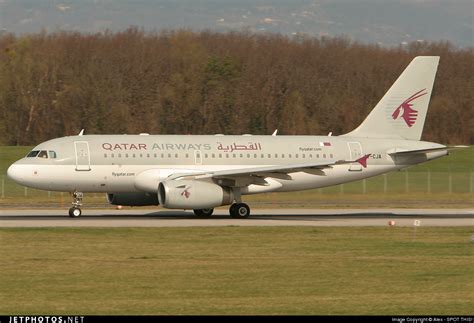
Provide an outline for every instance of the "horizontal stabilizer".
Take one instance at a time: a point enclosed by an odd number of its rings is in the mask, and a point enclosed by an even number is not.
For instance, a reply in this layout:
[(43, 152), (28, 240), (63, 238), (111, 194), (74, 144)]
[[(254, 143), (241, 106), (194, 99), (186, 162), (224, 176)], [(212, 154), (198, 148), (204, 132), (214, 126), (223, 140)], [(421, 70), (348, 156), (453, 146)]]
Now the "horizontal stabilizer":
[(457, 146), (448, 146), (433, 148), (411, 150), (409, 150), (401, 148), (395, 148), (388, 152), (389, 155), (394, 156), (412, 155), (417, 154), (421, 154), (440, 151), (449, 150), (462, 149), (469, 148), (469, 146), (459, 145)]

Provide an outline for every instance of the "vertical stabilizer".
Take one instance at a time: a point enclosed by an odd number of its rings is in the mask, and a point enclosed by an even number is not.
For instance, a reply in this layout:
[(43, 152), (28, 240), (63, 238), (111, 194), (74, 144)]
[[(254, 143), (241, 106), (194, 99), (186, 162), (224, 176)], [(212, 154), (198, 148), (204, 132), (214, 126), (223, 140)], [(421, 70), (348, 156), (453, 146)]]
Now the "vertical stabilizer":
[(418, 56), (412, 60), (408, 66), (399, 77), (358, 128), (344, 136), (372, 138), (383, 138), (415, 140), (420, 140), (422, 134), (439, 60), (439, 56)]

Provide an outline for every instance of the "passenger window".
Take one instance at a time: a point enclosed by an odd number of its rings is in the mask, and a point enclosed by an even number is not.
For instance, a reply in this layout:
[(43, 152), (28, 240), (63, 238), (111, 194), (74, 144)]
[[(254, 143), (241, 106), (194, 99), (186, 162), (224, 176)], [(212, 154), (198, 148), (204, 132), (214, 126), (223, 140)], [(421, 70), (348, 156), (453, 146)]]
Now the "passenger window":
[(37, 157), (42, 158), (48, 158), (47, 151), (40, 151)]
[(56, 157), (57, 159), (57, 155), (55, 151), (49, 151), (49, 158), (55, 159)]
[(26, 157), (30, 158), (32, 157), (36, 157), (38, 155), (39, 151), (30, 151), (32, 152), (28, 153)]

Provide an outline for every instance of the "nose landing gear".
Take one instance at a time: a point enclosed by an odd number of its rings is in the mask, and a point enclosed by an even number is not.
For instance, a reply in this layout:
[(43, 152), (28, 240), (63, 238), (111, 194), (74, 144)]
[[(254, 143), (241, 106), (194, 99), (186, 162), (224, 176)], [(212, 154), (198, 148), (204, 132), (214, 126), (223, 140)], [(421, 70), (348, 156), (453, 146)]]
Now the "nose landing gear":
[(81, 192), (74, 192), (72, 193), (73, 199), (72, 206), (69, 210), (69, 216), (73, 218), (76, 218), (81, 216), (82, 212), (80, 208), (81, 204), (82, 206), (83, 193)]

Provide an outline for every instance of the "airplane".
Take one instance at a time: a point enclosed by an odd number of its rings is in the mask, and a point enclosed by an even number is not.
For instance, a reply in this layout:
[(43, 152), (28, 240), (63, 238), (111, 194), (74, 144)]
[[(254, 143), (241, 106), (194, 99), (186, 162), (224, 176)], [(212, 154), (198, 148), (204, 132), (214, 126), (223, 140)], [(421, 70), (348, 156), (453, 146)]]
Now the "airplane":
[(283, 192), (305, 190), (325, 187), (363, 179), (398, 170), (447, 155), (450, 147), (436, 143), (420, 141), (427, 113), (439, 60), (439, 56), (419, 56), (414, 58), (366, 118), (354, 131), (338, 136), (280, 136), (275, 132), (271, 135), (151, 135), (147, 134), (131, 135), (84, 135), (82, 130), (79, 135), (57, 138), (39, 144), (23, 158), (12, 164), (8, 169), (7, 176), (18, 184), (43, 190), (71, 192), (74, 199), (68, 215), (73, 218), (81, 216), (83, 192), (104, 192), (112, 205), (133, 206), (145, 206), (160, 205), (165, 208), (192, 210), (196, 216), (205, 218), (211, 216), (215, 207), (230, 205), (229, 213), (232, 218), (243, 219), (250, 217), (250, 207), (241, 201), (244, 195), (271, 192)]

